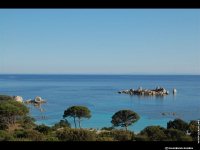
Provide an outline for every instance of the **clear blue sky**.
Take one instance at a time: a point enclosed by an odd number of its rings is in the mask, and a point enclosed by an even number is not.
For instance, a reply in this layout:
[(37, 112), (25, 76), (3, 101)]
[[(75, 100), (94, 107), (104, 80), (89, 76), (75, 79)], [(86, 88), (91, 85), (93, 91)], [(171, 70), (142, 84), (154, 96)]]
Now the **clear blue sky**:
[(200, 9), (105, 9), (0, 9), (0, 73), (21, 73), (47, 74), (51, 73), (56, 74), (125, 74), (200, 74)]

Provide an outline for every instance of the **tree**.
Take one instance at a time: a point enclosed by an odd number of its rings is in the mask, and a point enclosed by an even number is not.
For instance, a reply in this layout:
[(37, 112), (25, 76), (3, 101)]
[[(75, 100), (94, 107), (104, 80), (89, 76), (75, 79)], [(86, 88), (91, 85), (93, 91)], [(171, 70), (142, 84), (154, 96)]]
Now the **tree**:
[(125, 127), (126, 131), (128, 127), (129, 126), (139, 120), (139, 118), (140, 118), (138, 114), (130, 110), (121, 110), (117, 112), (112, 116), (112, 120), (111, 122), (114, 126), (118, 126)]
[(172, 129), (176, 129), (186, 132), (188, 129), (188, 123), (180, 119), (176, 119), (173, 121), (169, 121), (167, 124), (167, 129), (174, 128)]
[(3, 128), (1, 127), (5, 128), (9, 128), (9, 126), (14, 125), (15, 125), (16, 121), (17, 120), (18, 120), (24, 116), (26, 116), (29, 112), (28, 108), (23, 104), (13, 100), (6, 100), (8, 101), (4, 101), (0, 102), (0, 127)]
[(81, 128), (81, 123), (80, 123), (82, 118), (88, 118), (88, 120), (91, 116), (91, 113), (89, 109), (87, 107), (81, 106), (74, 106), (70, 107), (66, 110), (64, 112), (63, 118), (69, 117), (73, 117), (75, 126), (76, 129), (76, 118), (78, 118), (79, 127)]

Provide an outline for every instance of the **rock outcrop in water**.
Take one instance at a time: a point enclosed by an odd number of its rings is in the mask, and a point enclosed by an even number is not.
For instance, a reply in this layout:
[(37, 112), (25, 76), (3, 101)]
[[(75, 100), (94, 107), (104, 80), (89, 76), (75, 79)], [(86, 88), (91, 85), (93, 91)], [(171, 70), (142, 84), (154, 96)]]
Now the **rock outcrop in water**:
[(35, 104), (39, 104), (46, 103), (46, 100), (45, 100), (38, 96), (36, 96), (35, 99), (31, 100), (26, 100), (25, 103), (29, 104), (30, 103)]
[(125, 93), (123, 94), (135, 95), (139, 95), (154, 96), (164, 96), (169, 94), (169, 90), (168, 92), (165, 88), (159, 87), (158, 87), (155, 89), (149, 90), (151, 89), (142, 89), (142, 87), (140, 87), (136, 90), (132, 89), (128, 90), (124, 90), (117, 92), (120, 94)]

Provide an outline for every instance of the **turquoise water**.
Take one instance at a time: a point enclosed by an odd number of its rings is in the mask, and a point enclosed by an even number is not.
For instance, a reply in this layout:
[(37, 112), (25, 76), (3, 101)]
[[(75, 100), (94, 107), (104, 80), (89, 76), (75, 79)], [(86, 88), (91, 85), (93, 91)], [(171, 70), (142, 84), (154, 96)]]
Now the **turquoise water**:
[[(29, 105), (30, 109), (31, 115), (34, 116), (39, 124), (44, 123), (48, 125), (53, 125), (61, 119), (65, 109), (73, 105), (83, 105), (88, 107), (92, 113), (92, 117), (89, 119), (83, 119), (82, 126), (86, 128), (94, 128), (111, 127), (111, 116), (117, 111), (123, 109), (130, 109), (136, 112), (140, 115), (141, 119), (128, 129), (138, 132), (148, 125), (159, 125), (166, 127), (167, 122), (176, 118), (180, 118), (186, 121), (200, 119), (200, 76), (183, 76), (179, 75), (175, 76), (159, 76), (153, 75), (149, 76), (145, 75), (0, 75), (0, 94), (17, 95), (21, 96), (25, 99), (32, 99), (38, 95), (47, 100), (47, 103), (40, 106), (46, 111), (42, 112), (33, 106)], [(132, 88), (137, 89), (140, 85), (144, 88), (152, 89), (159, 85), (169, 90), (170, 95), (162, 97), (155, 97), (132, 96), (124, 94), (118, 94), (117, 92), (124, 89), (128, 89)], [(169, 113), (175, 112), (175, 116), (171, 115), (162, 116), (162, 112)], [(173, 96), (172, 92), (173, 88), (177, 88), (177, 94)], [(68, 119), (73, 124), (72, 119)], [(41, 117), (45, 115), (45, 119)]]

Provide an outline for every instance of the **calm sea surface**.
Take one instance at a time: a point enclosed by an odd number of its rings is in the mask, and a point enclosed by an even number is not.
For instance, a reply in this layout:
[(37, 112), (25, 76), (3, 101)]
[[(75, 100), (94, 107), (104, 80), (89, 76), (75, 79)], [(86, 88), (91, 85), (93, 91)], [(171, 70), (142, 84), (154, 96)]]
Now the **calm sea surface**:
[[(22, 96), (24, 100), (29, 99), (33, 99), (37, 96), (41, 96), (42, 98), (48, 100), (46, 104), (41, 105), (41, 108), (37, 108), (29, 104), (31, 115), (36, 118), (38, 124), (43, 124), (52, 125), (56, 123), (61, 119), (65, 109), (73, 105), (81, 105), (86, 106), (92, 111), (92, 117), (89, 119), (83, 119), (82, 126), (86, 128), (94, 128), (111, 127), (111, 118), (114, 113), (122, 109), (130, 109), (136, 112), (141, 116), (140, 120), (130, 127), (128, 129), (138, 132), (148, 125), (159, 125), (165, 127), (167, 122), (176, 118), (180, 118), (186, 121), (200, 119), (200, 76), (185, 76), (181, 75), (173, 76), (164, 75), (160, 76), (152, 75), (148, 76), (144, 75), (0, 75), (0, 94), (15, 95)], [(137, 89), (140, 85), (144, 88), (153, 89), (157, 86), (161, 86), (170, 91), (170, 94), (163, 97), (158, 97), (154, 96), (150, 97), (138, 96), (132, 96), (124, 94), (118, 94), (117, 92), (124, 89), (131, 89), (129, 88)], [(173, 96), (172, 92), (173, 88), (177, 88), (177, 94)], [(69, 122), (73, 125), (73, 121), (69, 118)], [(163, 111), (167, 115), (162, 115)], [(44, 112), (39, 110), (44, 109)]]

